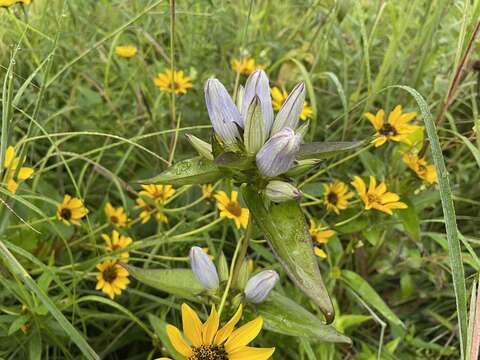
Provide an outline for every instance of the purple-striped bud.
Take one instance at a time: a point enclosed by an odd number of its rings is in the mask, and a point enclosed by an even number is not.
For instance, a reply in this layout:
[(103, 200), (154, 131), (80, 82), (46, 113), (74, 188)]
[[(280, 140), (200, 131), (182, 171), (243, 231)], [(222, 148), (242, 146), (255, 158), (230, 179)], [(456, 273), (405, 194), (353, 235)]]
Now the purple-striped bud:
[(256, 155), (256, 164), (261, 174), (268, 177), (273, 177), (286, 172), (294, 164), (295, 156), (299, 149), (301, 140), (301, 135), (295, 133), (292, 129), (287, 127), (278, 132), (269, 139), (262, 147)]
[(269, 134), (273, 123), (274, 117), (271, 98), (269, 81), (266, 73), (262, 70), (257, 70), (249, 76), (246, 82), (242, 103), (241, 111), (242, 117), (242, 127), (244, 127), (244, 123), (251, 103), (256, 95), (260, 103), (262, 116), (264, 121), (266, 133)]
[(276, 180), (271, 180), (267, 185), (265, 190), (265, 194), (271, 201), (279, 203), (300, 198), (302, 196), (302, 192), (291, 184), (287, 182)]
[(247, 300), (253, 303), (257, 304), (263, 302), (268, 296), (272, 290), (279, 279), (279, 276), (277, 272), (273, 270), (266, 270), (257, 274), (248, 280), (244, 292)]
[(301, 82), (295, 86), (295, 87), (288, 96), (278, 113), (276, 117), (272, 128), (271, 133), (273, 135), (284, 128), (289, 127), (293, 129), (296, 129), (302, 109), (304, 104), (305, 98), (305, 86), (303, 82)]
[(237, 127), (236, 123), (240, 125), (243, 122), (241, 116), (232, 99), (223, 85), (217, 79), (211, 78), (205, 83), (205, 99), (207, 108), (212, 125), (215, 131), (226, 145), (235, 144), (240, 136)]
[(207, 254), (199, 247), (193, 246), (190, 251), (189, 257), (192, 270), (198, 280), (205, 288), (210, 289), (217, 289), (219, 285), (219, 279), (218, 274), (216, 268), (214, 264)]

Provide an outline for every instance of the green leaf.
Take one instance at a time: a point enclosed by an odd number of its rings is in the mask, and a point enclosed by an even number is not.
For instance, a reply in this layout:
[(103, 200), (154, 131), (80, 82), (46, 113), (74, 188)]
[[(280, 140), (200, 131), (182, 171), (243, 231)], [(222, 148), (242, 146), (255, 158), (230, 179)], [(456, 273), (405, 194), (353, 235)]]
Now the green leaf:
[(178, 186), (194, 184), (212, 183), (220, 179), (227, 174), (212, 162), (202, 157), (198, 157), (189, 159), (176, 163), (154, 178), (140, 181), (145, 182), (163, 184), (169, 184), (174, 186)]
[(30, 337), (28, 349), (29, 349), (29, 360), (41, 360), (42, 358), (42, 337), (40, 333), (39, 334), (37, 330), (36, 329), (34, 335)]
[(414, 205), (410, 199), (403, 197), (401, 201), (407, 204), (409, 208), (403, 209), (399, 209), (395, 212), (400, 219), (404, 227), (406, 233), (415, 241), (419, 241), (420, 237), (420, 223), (418, 217), (417, 212)]
[(317, 304), (325, 316), (328, 323), (332, 322), (334, 318), (334, 309), (322, 279), (317, 260), (314, 255), (312, 242), (304, 216), (299, 205), (296, 201), (290, 201), (278, 204), (272, 204), (268, 211), (264, 204), (264, 200), (255, 189), (246, 185), (242, 190), (247, 205), (251, 212), (256, 223), (264, 233), (270, 246), (292, 281), (300, 289)]
[(296, 156), (297, 159), (322, 159), (334, 156), (340, 154), (344, 152), (353, 150), (358, 148), (365, 144), (365, 141), (353, 141), (349, 142), (317, 142), (302, 144), (299, 151)]
[(193, 272), (189, 269), (143, 269), (124, 264), (123, 266), (129, 271), (130, 275), (139, 281), (147, 285), (168, 293), (177, 296), (196, 302), (202, 303), (206, 302), (198, 295), (205, 291), (201, 284), (197, 280)]
[(363, 300), (374, 308), (378, 311), (391, 323), (399, 326), (404, 327), (404, 324), (388, 306), (378, 294), (370, 285), (369, 283), (356, 273), (348, 270), (342, 270), (342, 275), (341, 279), (345, 281), (352, 290), (360, 296)]
[(160, 340), (162, 345), (166, 348), (168, 354), (176, 360), (180, 360), (185, 359), (175, 349), (172, 345), (170, 340), (168, 337), (166, 330), (167, 323), (163, 320), (152, 314), (147, 314), (148, 319), (154, 330), (156, 334)]
[(241, 154), (232, 152), (224, 152), (215, 158), (214, 163), (219, 167), (225, 167), (230, 169), (243, 170), (249, 169), (254, 167), (253, 158), (245, 156)]
[(290, 299), (276, 292), (272, 292), (269, 296), (266, 301), (257, 306), (257, 310), (264, 320), (265, 328), (271, 331), (287, 335), (298, 337), (304, 337), (313, 340), (318, 340), (326, 342), (345, 343), (351, 344), (351, 340), (346, 336), (340, 333), (331, 325), (326, 325), (317, 317), (307, 310)]

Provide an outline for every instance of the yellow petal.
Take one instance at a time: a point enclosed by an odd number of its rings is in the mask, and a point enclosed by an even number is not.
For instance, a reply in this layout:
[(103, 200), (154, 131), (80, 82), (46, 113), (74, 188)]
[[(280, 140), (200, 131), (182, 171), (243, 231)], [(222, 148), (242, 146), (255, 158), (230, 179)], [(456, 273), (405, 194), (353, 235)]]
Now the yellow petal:
[(257, 348), (249, 347), (245, 346), (232, 353), (229, 353), (229, 360), (266, 360), (270, 358), (274, 352), (276, 348)]
[(240, 305), (237, 310), (233, 317), (231, 318), (223, 328), (218, 331), (215, 337), (214, 344), (217, 345), (222, 344), (231, 334), (232, 333), (235, 326), (238, 322), (240, 319), (242, 315), (243, 307), (244, 306)]
[(318, 247), (314, 247), (314, 251), (315, 255), (321, 258), (326, 258), (327, 256), (327, 255), (324, 250), (323, 250)]
[(179, 330), (175, 326), (168, 324), (166, 327), (167, 334), (173, 347), (174, 347), (177, 352), (186, 357), (193, 355), (193, 353), (190, 347), (185, 341), (182, 335)]
[(249, 322), (233, 332), (225, 344), (225, 348), (228, 353), (230, 353), (246, 345), (254, 339), (258, 335), (262, 328), (263, 324), (263, 317), (259, 317)]
[(27, 167), (21, 167), (19, 171), (17, 177), (21, 180), (25, 180), (31, 177), (31, 176), (34, 172), (35, 171), (31, 168)]
[(182, 315), (183, 331), (186, 337), (189, 339), (193, 346), (197, 347), (202, 345), (202, 324), (198, 316), (193, 309), (184, 303), (181, 308), (182, 308)]
[(209, 317), (203, 326), (202, 332), (203, 338), (203, 344), (207, 345), (211, 345), (218, 330), (219, 324), (219, 317), (214, 305), (212, 307), (211, 313)]
[(353, 181), (351, 183), (352, 185), (360, 195), (362, 195), (366, 194), (366, 185), (362, 178), (358, 177), (360, 176), (355, 176)]
[(5, 156), (4, 167), (6, 168), (10, 168), (14, 159), (15, 153), (15, 151), (13, 146), (9, 146), (6, 150)]

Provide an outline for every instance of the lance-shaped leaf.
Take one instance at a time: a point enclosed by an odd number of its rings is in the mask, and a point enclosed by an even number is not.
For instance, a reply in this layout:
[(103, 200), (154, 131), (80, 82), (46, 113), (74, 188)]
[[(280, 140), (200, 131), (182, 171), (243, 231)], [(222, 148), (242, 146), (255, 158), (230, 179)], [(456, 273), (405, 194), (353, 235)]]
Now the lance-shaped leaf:
[(263, 199), (251, 186), (244, 186), (243, 191), (244, 198), (256, 223), (263, 231), (271, 248), (293, 282), (299, 288), (317, 304), (325, 317), (328, 324), (334, 320), (334, 311), (333, 306), (323, 282), (317, 262), (313, 252), (313, 246), (305, 219), (298, 202), (290, 201), (272, 205), (269, 210), (265, 207)]
[(250, 157), (247, 157), (239, 153), (229, 152), (224, 152), (214, 159), (214, 163), (219, 167), (223, 167), (228, 168), (234, 170), (246, 170), (250, 169), (254, 167), (254, 159)]
[(262, 110), (259, 98), (255, 96), (250, 104), (246, 115), (244, 131), (244, 142), (246, 150), (250, 154), (256, 154), (258, 150), (262, 147), (265, 142), (267, 138), (267, 134), (262, 113)]
[(366, 143), (365, 141), (347, 141), (345, 142), (317, 142), (302, 144), (301, 143), (300, 148), (296, 156), (296, 159), (319, 159), (331, 157), (339, 154), (344, 152), (354, 150), (360, 147)]
[(161, 184), (169, 184), (174, 186), (178, 186), (194, 184), (212, 183), (228, 175), (227, 171), (221, 169), (211, 161), (201, 157), (194, 158), (181, 161), (173, 165), (157, 176), (147, 180), (143, 180), (140, 182), (145, 182)]
[(137, 280), (147, 285), (170, 294), (196, 302), (202, 303), (206, 301), (199, 295), (206, 289), (199, 283), (194, 274), (190, 269), (148, 269), (138, 268), (130, 265), (122, 264), (129, 272), (130, 275)]
[(344, 343), (351, 344), (350, 338), (338, 332), (333, 326), (324, 324), (313, 314), (292, 300), (274, 291), (272, 291), (266, 301), (256, 306), (258, 313), (264, 318), (264, 327), (271, 331), (287, 335), (298, 337), (304, 337), (313, 340), (338, 343)]

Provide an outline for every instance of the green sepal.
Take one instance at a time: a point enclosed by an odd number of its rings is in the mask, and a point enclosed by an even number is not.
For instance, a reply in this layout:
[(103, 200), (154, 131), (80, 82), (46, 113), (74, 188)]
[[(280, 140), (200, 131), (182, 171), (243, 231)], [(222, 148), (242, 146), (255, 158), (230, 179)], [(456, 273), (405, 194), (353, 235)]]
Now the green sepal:
[(291, 177), (295, 177), (303, 175), (307, 173), (321, 164), (321, 160), (315, 159), (307, 159), (303, 160), (295, 161), (294, 165), (285, 173), (286, 176)]
[(227, 171), (221, 169), (211, 161), (208, 160), (202, 157), (197, 157), (185, 160), (176, 163), (155, 177), (141, 182), (145, 182), (161, 184), (169, 184), (175, 186), (198, 184), (213, 183), (220, 179), (229, 175)]
[(317, 260), (314, 254), (312, 242), (304, 216), (297, 201), (290, 201), (277, 204), (272, 204), (268, 210), (264, 204), (264, 200), (260, 194), (250, 186), (244, 186), (242, 190), (245, 201), (256, 223), (264, 233), (271, 248), (293, 282), (300, 289), (320, 308), (326, 319), (327, 323), (331, 323), (334, 318), (334, 308), (322, 279)]
[(121, 265), (126, 268), (131, 276), (144, 284), (173, 295), (199, 303), (206, 303), (205, 297), (200, 295), (205, 292), (205, 288), (199, 283), (194, 274), (190, 269), (147, 269), (139, 268), (125, 264)]
[(365, 144), (365, 141), (342, 141), (340, 142), (315, 142), (311, 143), (301, 144), (299, 151), (296, 156), (296, 160), (307, 159), (321, 159), (331, 157), (347, 151), (350, 151), (358, 148)]
[(224, 152), (214, 159), (214, 163), (219, 167), (224, 168), (235, 170), (246, 170), (250, 169), (254, 167), (254, 162), (252, 157), (248, 157), (240, 153), (230, 152)]
[(282, 334), (298, 337), (304, 337), (313, 340), (328, 342), (351, 344), (351, 339), (337, 331), (332, 325), (327, 325), (323, 323), (313, 314), (289, 298), (273, 291), (263, 303), (257, 305), (256, 310), (261, 315), (264, 320), (264, 327), (268, 330)]

